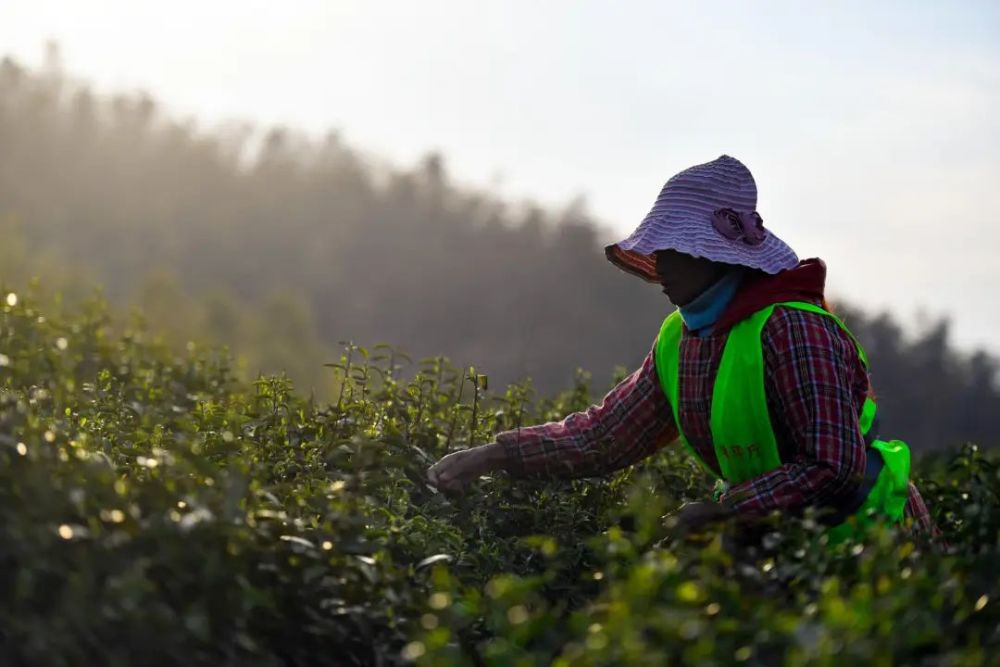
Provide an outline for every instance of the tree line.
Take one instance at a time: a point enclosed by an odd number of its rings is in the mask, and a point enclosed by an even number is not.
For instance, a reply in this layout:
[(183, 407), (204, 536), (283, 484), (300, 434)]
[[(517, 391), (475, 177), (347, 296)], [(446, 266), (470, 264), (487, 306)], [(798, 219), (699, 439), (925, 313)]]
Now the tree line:
[[(415, 166), (390, 165), (350, 144), (337, 131), (318, 138), (283, 127), (261, 129), (241, 122), (209, 128), (165, 112), (158, 101), (144, 92), (103, 96), (67, 74), (53, 51), (46, 65), (33, 70), (6, 57), (0, 66), (0, 278), (21, 285), (36, 275), (71, 300), (99, 284), (120, 307), (139, 306), (151, 329), (180, 342), (195, 338), (230, 344), (245, 361), (245, 373), (285, 371), (306, 391), (329, 392), (333, 377), (323, 365), (339, 356), (340, 341), (391, 344), (416, 359), (439, 354), (488, 374), (494, 387), (530, 376), (537, 390), (550, 392), (570, 385), (578, 368), (586, 368), (600, 384), (637, 366), (650, 348), (661, 321), (672, 308), (656, 286), (645, 286), (608, 264), (601, 249), (616, 235), (591, 217), (580, 200), (556, 210), (455, 183), (441, 154), (429, 154)], [(997, 359), (985, 351), (962, 352), (951, 346), (947, 319), (915, 332), (905, 332), (891, 313), (869, 314), (843, 303), (837, 307), (870, 352), (887, 431), (921, 448), (937, 448), (965, 440), (994, 443), (1000, 430), (1000, 393), (996, 381)]]

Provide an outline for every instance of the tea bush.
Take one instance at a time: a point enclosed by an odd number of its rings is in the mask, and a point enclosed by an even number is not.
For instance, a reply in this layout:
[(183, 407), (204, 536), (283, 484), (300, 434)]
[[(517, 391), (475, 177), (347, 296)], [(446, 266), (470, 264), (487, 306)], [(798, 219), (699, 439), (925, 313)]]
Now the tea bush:
[(4, 664), (420, 665), (879, 664), (977, 665), (993, 661), (1000, 644), (998, 570), (1000, 515), (998, 456), (972, 446), (918, 462), (918, 482), (950, 547), (883, 527), (860, 542), (827, 547), (814, 516), (771, 518), (751, 540), (730, 524), (679, 539), (660, 518), (681, 502), (709, 496), (710, 482), (678, 447), (606, 478), (563, 481), (510, 480), (504, 473), (481, 479), (465, 497), (446, 498), (425, 482), (425, 467), (449, 451), (489, 441), (496, 431), (558, 418), (592, 404), (589, 376), (581, 372), (573, 388), (551, 398), (536, 398), (528, 381), (491, 393), (485, 377), (436, 357), (415, 363), (388, 347), (365, 348), (348, 343), (329, 373), (340, 383), (329, 405), (298, 395), (284, 377), (263, 377), (248, 385), (235, 380), (227, 353), (193, 344), (178, 358), (138, 323), (116, 323), (103, 302), (93, 299), (72, 316), (40, 308), (30, 295), (0, 292), (0, 656)]

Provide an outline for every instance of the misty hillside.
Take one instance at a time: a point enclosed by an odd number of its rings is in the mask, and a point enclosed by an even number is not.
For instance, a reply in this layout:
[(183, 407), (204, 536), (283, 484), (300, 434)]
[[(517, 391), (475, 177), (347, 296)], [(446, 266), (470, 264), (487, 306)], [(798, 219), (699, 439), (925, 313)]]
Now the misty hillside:
[[(444, 354), (458, 364), (475, 365), (498, 385), (529, 377), (546, 393), (570, 385), (577, 367), (591, 371), (598, 387), (608, 386), (617, 365), (631, 371), (645, 356), (670, 305), (656, 287), (646, 285), (608, 265), (600, 248), (614, 238), (574, 202), (557, 212), (457, 185), (443, 156), (431, 154), (415, 167), (387, 166), (335, 133), (317, 139), (286, 128), (259, 129), (242, 123), (209, 129), (163, 112), (158, 101), (143, 93), (99, 96), (54, 64), (35, 72), (5, 58), (0, 69), (0, 281), (21, 285), (37, 274), (72, 301), (99, 284), (120, 308), (141, 304), (146, 318), (179, 344), (191, 338), (231, 344), (246, 361), (245, 373), (287, 370), (300, 387), (324, 393), (332, 381), (322, 364), (337, 358), (341, 341), (391, 344), (417, 358)], [(984, 352), (959, 352), (951, 347), (946, 321), (914, 334), (904, 333), (890, 314), (868, 315), (841, 303), (837, 307), (869, 349), (887, 432), (926, 449), (968, 440), (994, 444), (1000, 431), (1000, 396), (996, 384), (996, 360)]]

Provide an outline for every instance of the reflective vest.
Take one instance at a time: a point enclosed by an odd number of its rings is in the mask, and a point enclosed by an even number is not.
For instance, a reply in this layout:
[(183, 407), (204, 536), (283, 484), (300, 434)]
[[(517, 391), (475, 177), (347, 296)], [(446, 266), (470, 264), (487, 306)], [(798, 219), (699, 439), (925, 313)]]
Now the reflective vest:
[[(711, 403), (710, 428), (721, 477), (708, 467), (684, 436), (678, 413), (679, 350), (684, 326), (678, 310), (666, 317), (660, 329), (655, 352), (655, 364), (663, 391), (669, 400), (680, 439), (704, 468), (727, 485), (743, 483), (782, 465), (765, 394), (761, 333), (765, 324), (777, 306), (801, 309), (831, 318), (851, 337), (867, 370), (868, 360), (863, 348), (841, 320), (828, 311), (810, 303), (793, 301), (769, 305), (737, 323), (729, 332), (716, 375)], [(842, 520), (827, 531), (831, 543), (855, 536), (878, 519), (893, 523), (901, 521), (907, 499), (910, 468), (910, 452), (906, 443), (899, 440), (885, 441), (877, 437), (877, 404), (868, 396), (857, 419), (867, 446), (866, 480), (862, 481), (857, 497), (840, 510)]]

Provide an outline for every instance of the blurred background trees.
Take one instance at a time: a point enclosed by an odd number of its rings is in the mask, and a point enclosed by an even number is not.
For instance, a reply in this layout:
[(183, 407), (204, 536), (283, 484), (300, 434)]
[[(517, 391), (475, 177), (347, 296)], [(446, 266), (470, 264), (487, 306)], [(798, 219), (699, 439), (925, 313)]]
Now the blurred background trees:
[[(163, 112), (157, 101), (142, 93), (103, 97), (65, 75), (54, 50), (46, 66), (34, 72), (7, 58), (0, 65), (0, 280), (17, 285), (35, 277), (70, 301), (99, 284), (120, 307), (140, 306), (152, 329), (181, 344), (192, 338), (228, 344), (243, 358), (245, 373), (285, 371), (304, 389), (326, 395), (333, 381), (322, 364), (337, 358), (340, 340), (394, 345), (416, 358), (440, 354), (489, 374), (493, 386), (528, 377), (545, 393), (568, 386), (580, 366), (605, 387), (616, 366), (635, 368), (649, 350), (662, 319), (672, 308), (656, 286), (645, 286), (607, 264), (601, 248), (615, 236), (591, 219), (582, 200), (555, 211), (507, 200), (454, 182), (443, 156), (433, 153), (411, 169), (385, 164), (346, 143), (334, 132), (318, 140), (281, 127), (263, 131), (240, 123), (208, 130)], [(868, 314), (844, 304), (837, 307), (868, 348), (885, 417), (884, 432), (928, 449), (968, 440), (994, 444), (1000, 432), (1000, 395), (996, 383), (997, 360), (985, 351), (960, 352), (951, 347), (947, 320), (933, 323), (916, 332), (904, 331), (890, 313)]]

